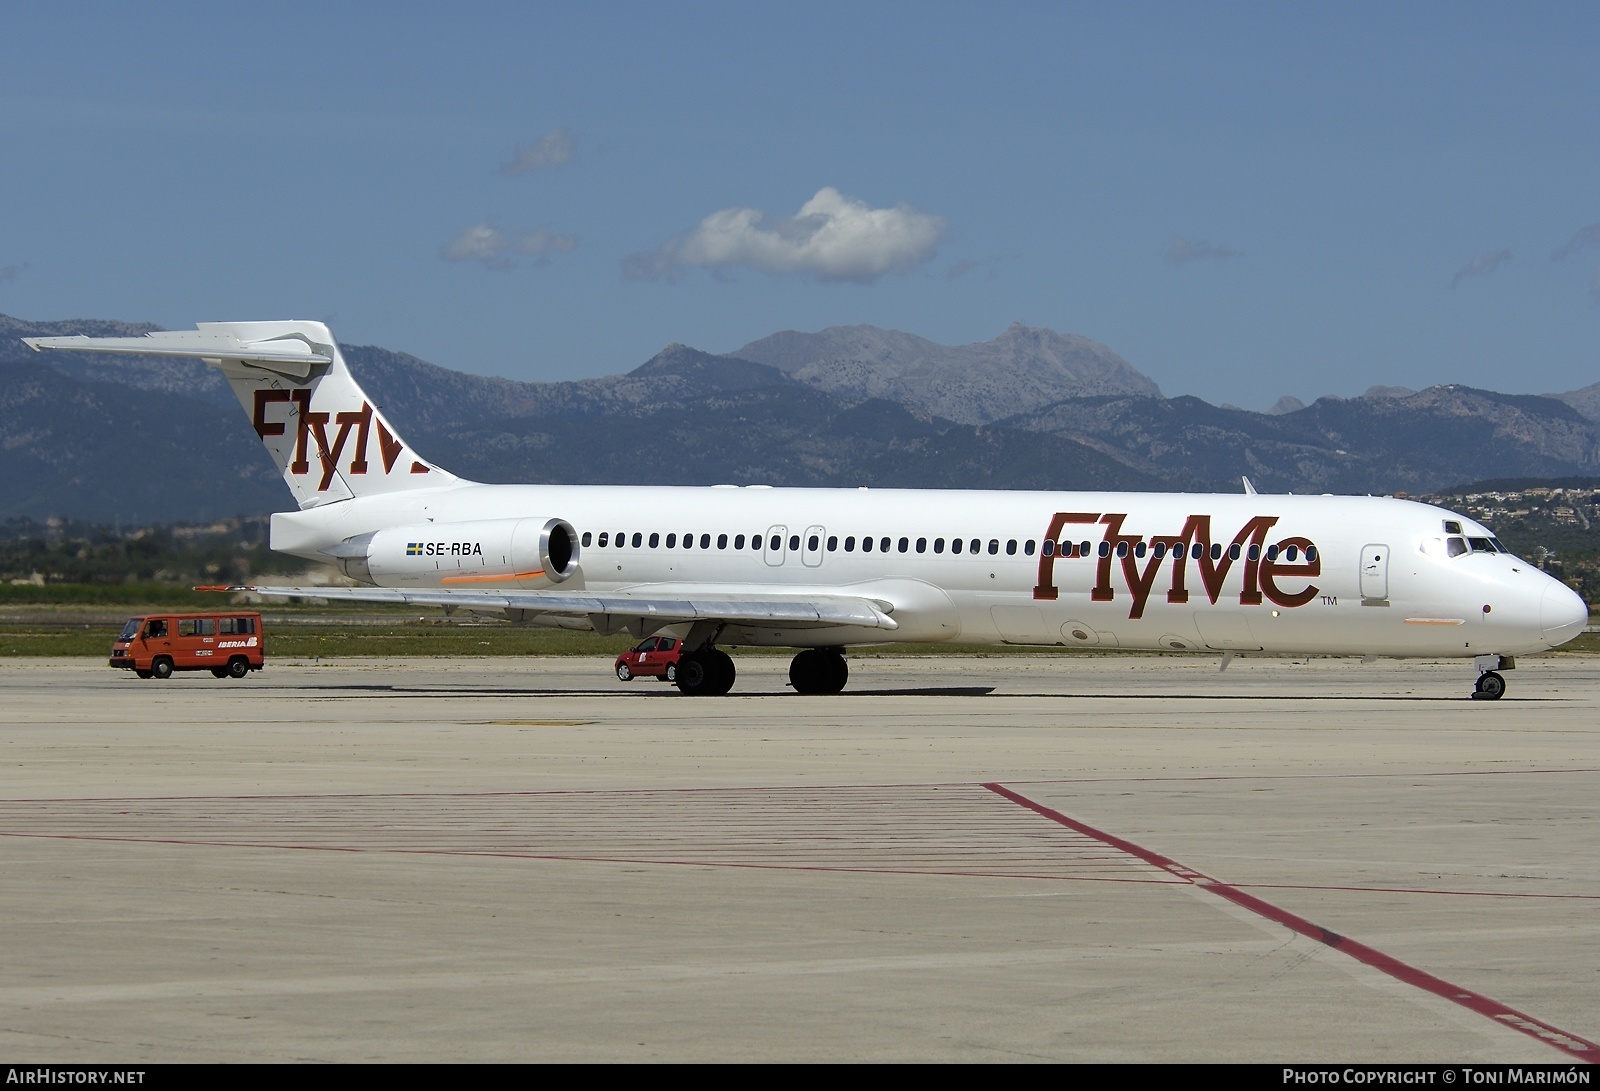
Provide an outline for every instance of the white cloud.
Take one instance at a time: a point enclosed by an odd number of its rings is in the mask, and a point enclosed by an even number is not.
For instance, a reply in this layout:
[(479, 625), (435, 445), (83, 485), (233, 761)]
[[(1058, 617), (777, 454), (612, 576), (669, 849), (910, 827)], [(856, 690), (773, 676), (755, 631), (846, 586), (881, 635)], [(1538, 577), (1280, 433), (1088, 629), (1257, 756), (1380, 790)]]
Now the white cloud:
[(1243, 252), (1224, 245), (1199, 239), (1191, 240), (1180, 237), (1175, 237), (1166, 255), (1169, 261), (1177, 263), (1209, 259), (1224, 259), (1243, 256)]
[(515, 176), (540, 170), (562, 166), (571, 160), (576, 151), (576, 138), (566, 126), (562, 124), (533, 144), (517, 147), (512, 160), (500, 168), (501, 173)]
[(577, 237), (554, 234), (541, 228), (524, 232), (499, 230), (486, 220), (465, 229), (449, 244), (442, 249), (441, 256), (448, 261), (480, 261), (488, 267), (498, 269), (512, 268), (516, 263), (510, 259), (517, 256), (533, 258), (537, 264), (544, 264), (552, 254), (569, 253), (575, 249), (579, 241)]
[(1552, 254), (1552, 260), (1562, 260), (1590, 246), (1600, 246), (1600, 222), (1579, 230), (1574, 235), (1565, 245)]
[(1463, 279), (1483, 274), (1512, 259), (1512, 252), (1507, 250), (1479, 254), (1457, 271), (1449, 286), (1454, 290)]
[(890, 208), (873, 209), (863, 202), (846, 197), (827, 186), (805, 203), (795, 216), (769, 216), (757, 209), (733, 207), (710, 214), (695, 229), (668, 240), (655, 250), (633, 254), (624, 263), (625, 275), (636, 278), (677, 279), (686, 268), (699, 267), (715, 270), (741, 266), (777, 275), (806, 273), (821, 280), (869, 283), (890, 272), (907, 272), (932, 258), (946, 231), (946, 220), (903, 203)]

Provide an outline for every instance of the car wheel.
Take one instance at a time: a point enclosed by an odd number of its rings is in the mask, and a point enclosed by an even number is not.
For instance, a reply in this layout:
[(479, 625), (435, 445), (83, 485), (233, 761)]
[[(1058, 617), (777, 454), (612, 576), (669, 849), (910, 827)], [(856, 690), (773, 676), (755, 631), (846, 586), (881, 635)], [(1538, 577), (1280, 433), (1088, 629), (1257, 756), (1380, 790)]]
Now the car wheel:
[(214, 677), (219, 679), (227, 677), (229, 672), (227, 668), (218, 667), (211, 669), (211, 672)]
[(625, 682), (630, 680), (633, 676), (629, 666), (625, 663), (620, 663), (616, 665), (616, 672), (618, 679)]
[(675, 683), (677, 679), (677, 663), (672, 663), (667, 665), (663, 677), (664, 681), (671, 683)]
[(238, 656), (230, 660), (225, 672), (235, 679), (242, 679), (246, 677), (251, 669), (246, 657)]
[(162, 656), (152, 661), (151, 672), (156, 679), (167, 679), (171, 677), (174, 669), (172, 659)]
[(150, 670), (135, 669), (134, 672), (139, 679), (149, 679), (153, 676), (153, 672)]

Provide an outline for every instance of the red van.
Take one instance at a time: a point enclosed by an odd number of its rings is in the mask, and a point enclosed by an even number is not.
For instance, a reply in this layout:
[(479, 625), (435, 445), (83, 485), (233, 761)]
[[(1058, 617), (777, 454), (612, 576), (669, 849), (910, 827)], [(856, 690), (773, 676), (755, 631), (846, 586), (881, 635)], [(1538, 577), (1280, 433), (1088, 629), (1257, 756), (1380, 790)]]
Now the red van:
[(261, 618), (257, 613), (231, 612), (196, 614), (152, 614), (130, 618), (115, 641), (109, 663), (113, 667), (133, 670), (139, 678), (169, 678), (175, 670), (210, 670), (215, 677), (243, 678), (264, 666), (264, 637)]

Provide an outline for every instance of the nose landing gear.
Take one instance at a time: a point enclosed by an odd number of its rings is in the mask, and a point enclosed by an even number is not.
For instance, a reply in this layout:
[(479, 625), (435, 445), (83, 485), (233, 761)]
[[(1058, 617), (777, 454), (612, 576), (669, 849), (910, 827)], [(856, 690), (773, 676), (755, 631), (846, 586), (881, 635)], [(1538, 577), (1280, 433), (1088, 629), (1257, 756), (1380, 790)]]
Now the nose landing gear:
[(1477, 657), (1474, 661), (1480, 672), (1472, 696), (1473, 700), (1498, 700), (1506, 692), (1507, 684), (1504, 678), (1498, 671), (1515, 669), (1515, 659), (1511, 656), (1487, 655)]

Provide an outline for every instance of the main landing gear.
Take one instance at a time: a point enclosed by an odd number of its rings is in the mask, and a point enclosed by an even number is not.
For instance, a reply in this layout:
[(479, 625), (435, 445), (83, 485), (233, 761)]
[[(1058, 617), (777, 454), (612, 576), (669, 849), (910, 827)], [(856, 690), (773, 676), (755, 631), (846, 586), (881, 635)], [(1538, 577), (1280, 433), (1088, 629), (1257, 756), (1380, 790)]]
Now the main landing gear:
[(734, 662), (726, 653), (709, 644), (681, 657), (676, 665), (675, 683), (680, 692), (693, 696), (719, 696), (727, 694), (734, 684), (736, 673)]
[(798, 694), (838, 694), (844, 687), (848, 678), (848, 666), (840, 650), (836, 648), (817, 648), (804, 650), (796, 654), (791, 663), (789, 672), (790, 684)]
[(1475, 664), (1480, 672), (1472, 696), (1473, 700), (1498, 700), (1506, 691), (1507, 683), (1499, 671), (1515, 669), (1516, 664), (1513, 656), (1486, 655), (1475, 658)]

